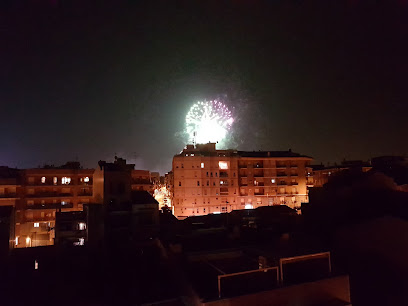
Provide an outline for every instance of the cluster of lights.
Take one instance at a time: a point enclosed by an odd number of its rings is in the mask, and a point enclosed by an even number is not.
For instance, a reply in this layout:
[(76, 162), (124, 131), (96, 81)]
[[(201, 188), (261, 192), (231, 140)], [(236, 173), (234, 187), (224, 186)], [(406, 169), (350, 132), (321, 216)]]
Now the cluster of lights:
[(187, 114), (186, 119), (186, 131), (190, 139), (194, 139), (196, 143), (218, 142), (225, 138), (234, 120), (228, 107), (221, 102), (216, 100), (210, 101), (201, 101), (193, 105)]

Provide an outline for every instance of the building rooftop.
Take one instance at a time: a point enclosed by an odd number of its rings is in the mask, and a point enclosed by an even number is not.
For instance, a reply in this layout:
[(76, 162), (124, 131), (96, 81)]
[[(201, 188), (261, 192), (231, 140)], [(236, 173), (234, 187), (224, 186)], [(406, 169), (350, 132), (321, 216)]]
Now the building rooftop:
[(263, 157), (261, 158), (268, 157), (299, 157), (310, 158), (311, 160), (311, 157), (297, 153), (293, 152), (290, 150), (286, 151), (237, 151), (238, 156), (245, 157)]

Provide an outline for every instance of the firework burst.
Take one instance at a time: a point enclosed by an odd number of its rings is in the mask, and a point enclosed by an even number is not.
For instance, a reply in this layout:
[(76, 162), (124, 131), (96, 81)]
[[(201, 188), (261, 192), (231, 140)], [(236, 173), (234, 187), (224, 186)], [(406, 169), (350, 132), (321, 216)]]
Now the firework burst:
[(186, 119), (186, 131), (190, 139), (195, 139), (195, 143), (220, 142), (225, 138), (234, 121), (230, 110), (222, 102), (215, 100), (211, 101), (201, 101), (193, 105), (187, 114)]

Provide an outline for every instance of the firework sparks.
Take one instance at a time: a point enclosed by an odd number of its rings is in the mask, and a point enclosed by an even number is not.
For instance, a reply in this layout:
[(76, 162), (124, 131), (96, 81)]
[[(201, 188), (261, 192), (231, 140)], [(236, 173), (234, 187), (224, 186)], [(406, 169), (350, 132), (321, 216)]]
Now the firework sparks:
[(218, 142), (223, 140), (226, 136), (234, 120), (230, 110), (222, 103), (216, 100), (210, 101), (198, 102), (191, 107), (186, 117), (186, 131), (190, 139), (195, 139), (196, 143)]

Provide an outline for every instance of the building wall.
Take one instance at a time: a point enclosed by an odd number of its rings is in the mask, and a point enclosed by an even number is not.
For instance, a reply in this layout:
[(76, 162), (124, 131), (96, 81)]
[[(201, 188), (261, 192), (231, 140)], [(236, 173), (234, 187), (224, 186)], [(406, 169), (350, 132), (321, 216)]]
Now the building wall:
[(152, 181), (151, 172), (147, 170), (132, 170), (131, 177), (132, 175), (132, 190), (142, 190), (147, 191), (151, 194), (153, 194), (154, 190), (154, 185)]
[(215, 150), (215, 146), (211, 148), (205, 147), (202, 152), (200, 148), (196, 149), (189, 146), (181, 154), (174, 157), (172, 166), (173, 178), (173, 185), (171, 189), (173, 194), (174, 215), (178, 217), (185, 217), (195, 215), (203, 215), (211, 213), (218, 213), (229, 212), (236, 209), (253, 208), (261, 206), (285, 204), (293, 208), (300, 207), (301, 202), (307, 202), (307, 187), (308, 183), (307, 174), (311, 171), (308, 167), (312, 158), (304, 157), (242, 157), (237, 151), (227, 150)]
[(20, 171), (21, 179), (21, 189), (15, 204), (16, 221), (15, 225), (16, 247), (26, 247), (50, 245), (54, 244), (55, 233), (54, 231), (56, 211), (77, 211), (83, 209), (83, 205), (92, 201), (93, 169), (29, 169)]

